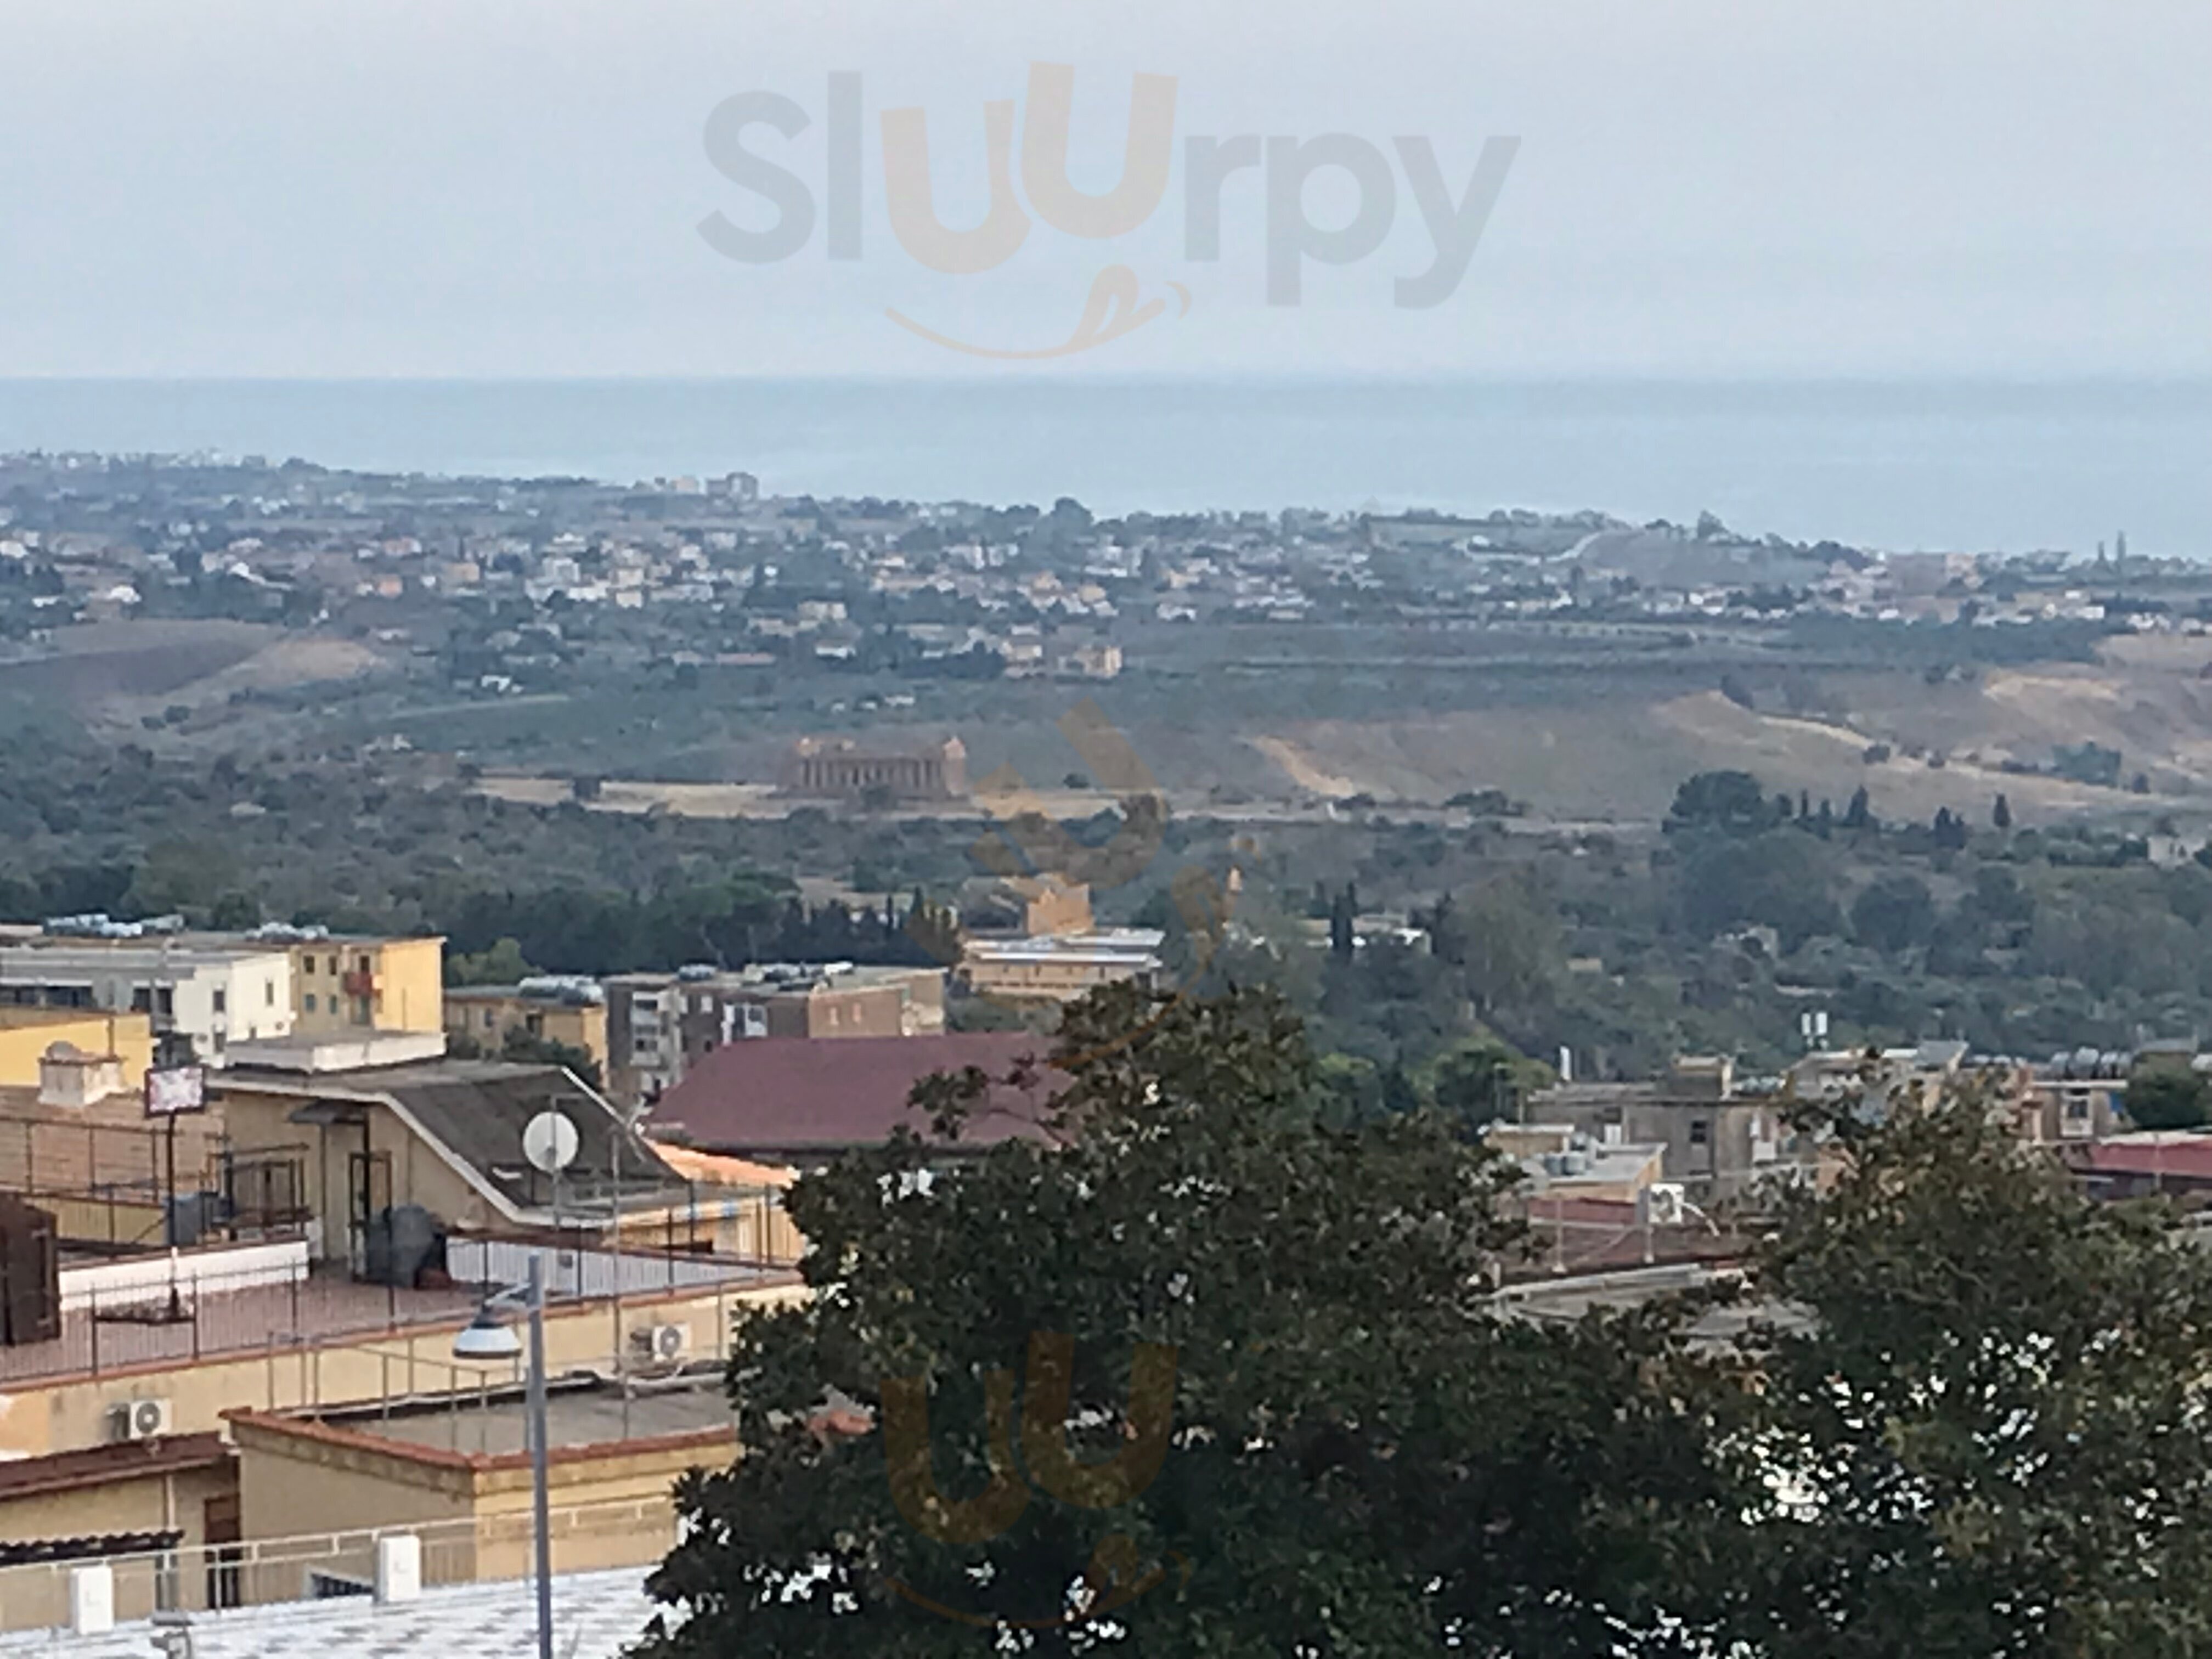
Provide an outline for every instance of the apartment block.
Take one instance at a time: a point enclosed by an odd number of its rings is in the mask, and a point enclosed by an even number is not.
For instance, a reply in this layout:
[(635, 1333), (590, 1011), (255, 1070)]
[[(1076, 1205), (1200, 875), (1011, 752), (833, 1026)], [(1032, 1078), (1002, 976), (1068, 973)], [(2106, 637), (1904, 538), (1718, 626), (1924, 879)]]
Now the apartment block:
[(544, 976), (507, 986), (449, 988), (445, 991), (444, 1028), (450, 1040), (463, 1040), (488, 1054), (497, 1054), (512, 1034), (562, 1044), (586, 1054), (605, 1073), (609, 1056), (606, 993), (596, 981), (567, 976)]
[(439, 937), (391, 938), (331, 934), (322, 930), (270, 927), (245, 937), (283, 947), (290, 957), (296, 1002), (295, 1029), (304, 1035), (370, 1032), (436, 1032), (443, 1029), (443, 939)]
[(0, 939), (0, 1004), (18, 1008), (137, 1013), (148, 1017), (155, 1033), (188, 1037), (204, 1064), (222, 1066), (233, 1043), (289, 1036), (295, 1022), (293, 958), (282, 946), (256, 945), (237, 936), (179, 933), (131, 937), (109, 937), (20, 929)]
[(925, 1036), (944, 1031), (946, 974), (942, 969), (832, 964), (760, 964), (732, 972), (694, 968), (672, 975), (624, 975), (605, 981), (611, 1086), (631, 1106), (650, 1102), (679, 1082), (704, 1056), (732, 1042), (772, 1036), (822, 1039)]

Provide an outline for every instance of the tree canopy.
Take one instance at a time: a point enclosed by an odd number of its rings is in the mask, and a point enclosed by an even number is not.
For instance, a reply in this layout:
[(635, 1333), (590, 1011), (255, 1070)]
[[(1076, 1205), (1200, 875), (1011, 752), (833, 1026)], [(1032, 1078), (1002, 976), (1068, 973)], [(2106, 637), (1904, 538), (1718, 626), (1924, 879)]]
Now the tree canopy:
[[(688, 1527), (653, 1584), (667, 1609), (644, 1658), (1115, 1651), (1170, 1656), (1595, 1655), (1807, 1659), (1899, 1655), (2182, 1655), (2212, 1644), (2212, 1440), (2205, 1434), (2212, 1266), (2160, 1213), (2092, 1205), (1976, 1097), (1824, 1121), (1833, 1180), (1776, 1195), (1766, 1241), (1737, 1289), (1671, 1296), (1567, 1322), (1516, 1316), (1492, 1290), (1516, 1258), (1512, 1168), (1427, 1112), (1340, 1123), (1294, 1022), (1268, 994), (1162, 1003), (1124, 988), (1073, 1009), (1058, 1053), (1073, 1083), (1037, 1110), (1043, 1139), (1001, 1142), (954, 1161), (912, 1133), (803, 1180), (791, 1194), (813, 1297), (744, 1328), (728, 1376), (745, 1455), (681, 1488)], [(973, 1074), (921, 1085), (917, 1112), (954, 1132), (985, 1081)]]

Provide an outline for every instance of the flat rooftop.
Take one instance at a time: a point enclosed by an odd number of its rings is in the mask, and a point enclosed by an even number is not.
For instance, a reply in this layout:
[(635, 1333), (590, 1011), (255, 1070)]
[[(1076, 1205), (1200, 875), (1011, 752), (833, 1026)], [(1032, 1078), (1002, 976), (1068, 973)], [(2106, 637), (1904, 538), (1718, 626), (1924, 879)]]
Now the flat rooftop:
[[(606, 1378), (554, 1379), (548, 1398), (548, 1443), (552, 1449), (607, 1445), (735, 1429), (735, 1422), (718, 1364), (686, 1376), (678, 1385), (659, 1380), (635, 1382), (626, 1413), (619, 1385)], [(403, 1445), (477, 1455), (518, 1455), (526, 1450), (527, 1402), (521, 1389), (509, 1385), (477, 1395), (447, 1395), (434, 1402), (411, 1401), (388, 1410), (380, 1407), (323, 1413), (312, 1420)]]
[(189, 1364), (196, 1360), (271, 1349), (288, 1352), (299, 1344), (422, 1322), (468, 1317), (480, 1303), (480, 1293), (469, 1289), (421, 1290), (356, 1283), (346, 1277), (317, 1274), (300, 1282), (181, 1297), (188, 1317), (177, 1323), (151, 1322), (150, 1317), (112, 1317), (127, 1301), (132, 1311), (151, 1316), (166, 1301), (166, 1291), (157, 1288), (106, 1300), (97, 1320), (88, 1307), (64, 1310), (58, 1339), (15, 1346), (0, 1346), (0, 1384), (55, 1376), (100, 1373), (128, 1366)]
[[(363, 1596), (304, 1601), (191, 1614), (192, 1650), (198, 1659), (264, 1659), (278, 1655), (314, 1655), (319, 1659), (452, 1659), (455, 1654), (521, 1655), (534, 1652), (535, 1594), (532, 1580), (519, 1579), (425, 1589), (417, 1601), (381, 1606)], [(637, 1643), (659, 1606), (645, 1592), (645, 1574), (635, 1568), (556, 1576), (553, 1585), (555, 1651), (568, 1659), (617, 1659)], [(148, 1659), (156, 1652), (154, 1626), (143, 1621), (119, 1624), (106, 1635), (81, 1637), (51, 1629), (0, 1635), (0, 1655), (37, 1654), (67, 1659)]]

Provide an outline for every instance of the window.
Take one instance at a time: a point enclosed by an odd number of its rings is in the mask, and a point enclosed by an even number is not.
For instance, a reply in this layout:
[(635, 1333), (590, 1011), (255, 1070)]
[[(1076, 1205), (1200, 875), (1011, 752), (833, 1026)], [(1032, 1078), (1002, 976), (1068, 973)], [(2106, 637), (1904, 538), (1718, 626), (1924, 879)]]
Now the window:
[(1691, 1121), (1689, 1127), (1689, 1144), (1693, 1146), (1704, 1146), (1710, 1145), (1711, 1134), (1711, 1126), (1708, 1120), (1698, 1119)]
[(339, 960), (334, 954), (328, 958), (328, 967), (327, 970), (330, 976), (336, 977), (339, 975)]
[(264, 981), (264, 1006), (271, 1007), (276, 1006), (276, 983), (272, 981)]
[(208, 1548), (206, 1562), (206, 1602), (210, 1608), (233, 1607), (243, 1605), (243, 1550), (239, 1542), (241, 1532), (238, 1499), (234, 1494), (208, 1499), (204, 1505), (204, 1531)]
[(218, 988), (212, 993), (212, 1008), (215, 1014), (221, 1015), (227, 1013), (227, 990)]
[(152, 988), (149, 986), (141, 986), (133, 990), (130, 1011), (139, 1013), (150, 1013), (152, 1010)]
[(313, 976), (316, 971), (316, 957), (311, 953), (303, 957), (302, 969), (305, 976)]
[(493, 1011), (487, 1009), (482, 1015), (482, 1023), (483, 1029), (489, 1031), (496, 1029), (496, 1014)]
[(160, 1017), (169, 1018), (173, 1016), (173, 991), (168, 988), (157, 988), (155, 994), (155, 1012)]
[(365, 975), (371, 972), (371, 965), (370, 957), (365, 954), (356, 957), (356, 969), (359, 974)]
[(318, 1012), (318, 995), (313, 992), (304, 995), (303, 1003), (304, 1012), (312, 1015)]
[(235, 1544), (210, 1547), (206, 1569), (208, 1604), (212, 1608), (232, 1608), (244, 1606), (242, 1575), (244, 1549)]

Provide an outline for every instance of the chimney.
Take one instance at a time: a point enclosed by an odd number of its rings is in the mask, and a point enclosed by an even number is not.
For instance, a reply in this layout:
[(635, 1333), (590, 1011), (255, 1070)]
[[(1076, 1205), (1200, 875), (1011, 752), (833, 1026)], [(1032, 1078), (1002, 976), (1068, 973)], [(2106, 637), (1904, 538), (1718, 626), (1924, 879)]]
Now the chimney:
[(122, 1060), (116, 1055), (91, 1055), (66, 1042), (54, 1043), (40, 1059), (39, 1104), (57, 1109), (80, 1109), (128, 1091)]

